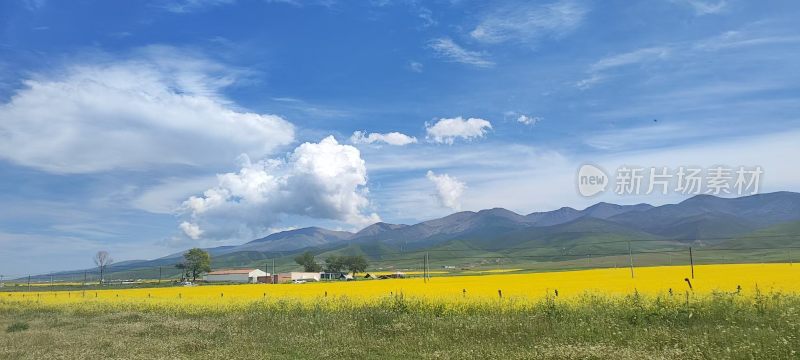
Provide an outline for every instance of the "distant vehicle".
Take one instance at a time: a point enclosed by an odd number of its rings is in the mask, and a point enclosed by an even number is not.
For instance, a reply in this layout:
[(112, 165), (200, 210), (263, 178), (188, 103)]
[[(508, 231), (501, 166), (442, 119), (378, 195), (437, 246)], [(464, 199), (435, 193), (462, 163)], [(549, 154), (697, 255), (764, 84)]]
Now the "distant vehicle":
[(295, 279), (297, 280), (292, 280), (292, 283), (295, 284), (303, 284), (307, 282), (306, 280), (300, 279)]
[(194, 286), (196, 285), (189, 281), (185, 281), (180, 283), (181, 286)]

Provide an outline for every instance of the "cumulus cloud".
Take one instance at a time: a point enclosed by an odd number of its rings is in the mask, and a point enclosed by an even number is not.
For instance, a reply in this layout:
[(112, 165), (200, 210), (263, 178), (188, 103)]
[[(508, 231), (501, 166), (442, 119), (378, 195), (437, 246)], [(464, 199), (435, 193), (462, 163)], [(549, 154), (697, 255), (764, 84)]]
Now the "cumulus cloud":
[(436, 196), (440, 203), (444, 206), (454, 210), (460, 210), (461, 206), (460, 199), (463, 193), (466, 188), (466, 184), (454, 177), (452, 177), (447, 174), (438, 175), (429, 170), (426, 175), (427, 179), (434, 183), (437, 191)]
[(386, 144), (398, 146), (402, 146), (414, 143), (417, 143), (417, 138), (397, 132), (392, 132), (383, 134), (379, 133), (371, 133), (367, 135), (364, 131), (355, 131), (349, 141), (354, 144), (372, 144), (378, 142), (386, 143)]
[[(265, 234), (287, 214), (342, 221), (355, 226), (364, 226), (381, 220), (376, 213), (368, 214), (366, 210), (369, 206), (366, 167), (358, 149), (352, 146), (339, 144), (332, 135), (317, 143), (305, 143), (299, 146), (284, 159), (270, 159), (254, 162), (244, 155), (241, 159), (241, 168), (237, 173), (218, 174), (218, 185), (205, 191), (202, 196), (192, 196), (183, 203), (183, 215), (189, 223), (198, 226), (190, 230), (202, 231), (202, 238), (212, 240), (251, 239)], [(180, 225), (186, 236), (192, 236), (183, 228), (189, 226)]]
[(532, 42), (544, 37), (550, 37), (557, 38), (571, 32), (581, 24), (588, 10), (583, 6), (573, 1), (559, 1), (543, 5), (526, 2), (519, 2), (496, 8), (487, 15), (481, 21), (470, 33), (471, 37), (481, 42), (493, 44), (510, 41), (527, 42)]
[(493, 128), (489, 121), (478, 118), (470, 118), (465, 120), (460, 116), (455, 118), (442, 118), (433, 125), (426, 123), (427, 138), (435, 142), (440, 143), (453, 144), (456, 138), (461, 138), (467, 140), (483, 137), (488, 130)]
[(203, 232), (197, 224), (193, 224), (185, 221), (179, 225), (179, 227), (185, 235), (194, 240), (199, 239)]
[(96, 61), (65, 66), (52, 73), (36, 75), (24, 81), (24, 87), (16, 91), (7, 103), (0, 105), (0, 156), (21, 165), (56, 173), (87, 173), (117, 169), (140, 169), (162, 165), (178, 165), (201, 166), (225, 164), (243, 153), (256, 157), (263, 157), (294, 140), (294, 126), (279, 116), (243, 111), (220, 94), (221, 89), (235, 82), (239, 73), (215, 62), (167, 47), (150, 47), (136, 52), (126, 60), (102, 59)]
[(449, 38), (438, 38), (430, 41), (428, 45), (440, 57), (448, 61), (461, 63), (485, 68), (494, 66), (494, 62), (490, 61), (485, 53), (468, 50), (462, 47)]

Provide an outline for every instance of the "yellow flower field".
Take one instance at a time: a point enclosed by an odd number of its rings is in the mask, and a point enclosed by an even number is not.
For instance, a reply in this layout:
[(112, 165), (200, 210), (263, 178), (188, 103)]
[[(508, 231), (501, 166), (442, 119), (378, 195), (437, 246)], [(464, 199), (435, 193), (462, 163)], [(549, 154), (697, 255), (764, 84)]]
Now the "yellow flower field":
[(60, 304), (89, 302), (177, 304), (216, 306), (228, 306), (262, 299), (295, 301), (312, 304), (324, 298), (346, 298), (355, 302), (371, 302), (395, 294), (402, 294), (407, 297), (447, 302), (498, 300), (500, 290), (504, 299), (537, 300), (547, 295), (554, 296), (556, 289), (560, 298), (572, 298), (588, 292), (610, 295), (632, 294), (635, 290), (644, 295), (667, 294), (671, 288), (676, 295), (690, 291), (686, 278), (690, 279), (694, 294), (708, 294), (715, 291), (734, 293), (740, 285), (742, 294), (752, 294), (756, 288), (763, 292), (800, 292), (800, 267), (787, 264), (732, 264), (695, 266), (695, 279), (691, 280), (690, 267), (684, 266), (635, 268), (635, 278), (631, 279), (630, 269), (626, 268), (518, 274), (502, 274), (434, 277), (426, 283), (421, 278), (269, 285), (265, 284), (198, 286), (89, 291), (12, 293), (0, 294), (4, 301), (37, 301), (44, 304)]

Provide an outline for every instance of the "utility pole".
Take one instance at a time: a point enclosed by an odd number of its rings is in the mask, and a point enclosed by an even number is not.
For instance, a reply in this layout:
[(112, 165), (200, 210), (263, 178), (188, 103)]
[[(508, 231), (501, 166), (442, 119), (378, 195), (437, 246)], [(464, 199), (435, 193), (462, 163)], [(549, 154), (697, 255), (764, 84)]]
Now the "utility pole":
[(426, 282), (427, 283), (429, 278), (428, 273), (428, 266), (429, 256), (428, 252), (426, 252), (424, 257), (423, 266), (423, 274), (424, 282)]
[(84, 271), (84, 281), (83, 285), (86, 286), (87, 282), (87, 271)]
[(28, 278), (28, 282), (27, 284), (28, 290), (30, 293), (31, 287), (31, 277), (29, 274)]
[(426, 265), (426, 274), (428, 278), (428, 280), (429, 282), (431, 277), (430, 274), (430, 262), (429, 253), (426, 252), (426, 258), (427, 256)]
[(272, 274), (270, 275), (275, 275), (275, 260), (273, 256), (272, 261)]
[(50, 286), (52, 289), (53, 283), (53, 274), (51, 271), (50, 276)]
[(159, 267), (159, 271), (158, 284), (160, 284), (162, 279), (162, 267)]
[(689, 250), (690, 259), (691, 275), (692, 279), (694, 279), (694, 270), (693, 255), (692, 248), (690, 245)]
[(632, 256), (632, 252), (631, 243), (629, 239), (628, 243), (629, 257), (630, 263), (630, 267), (631, 277), (634, 278), (633, 260)]

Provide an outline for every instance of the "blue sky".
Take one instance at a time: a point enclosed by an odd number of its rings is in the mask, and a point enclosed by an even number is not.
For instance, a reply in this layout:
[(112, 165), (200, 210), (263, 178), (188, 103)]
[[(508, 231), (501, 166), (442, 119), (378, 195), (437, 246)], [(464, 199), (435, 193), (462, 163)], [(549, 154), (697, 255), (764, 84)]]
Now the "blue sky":
[(576, 190), (575, 174), (580, 164), (591, 163), (613, 170), (624, 164), (644, 166), (763, 166), (761, 191), (800, 190), (800, 172), (790, 159), (800, 152), (800, 26), (800, 5), (793, 1), (755, 2), (728, 0), (601, 1), (303, 1), (299, 0), (73, 1), (28, 0), (0, 2), (0, 274), (21, 274), (90, 266), (92, 253), (106, 249), (118, 260), (153, 258), (193, 246), (237, 244), (283, 229), (315, 225), (350, 231), (376, 221), (412, 223), (463, 210), (503, 207), (522, 213), (550, 210), (563, 206), (584, 207), (598, 201), (662, 204), (686, 198), (679, 194), (581, 197)]

